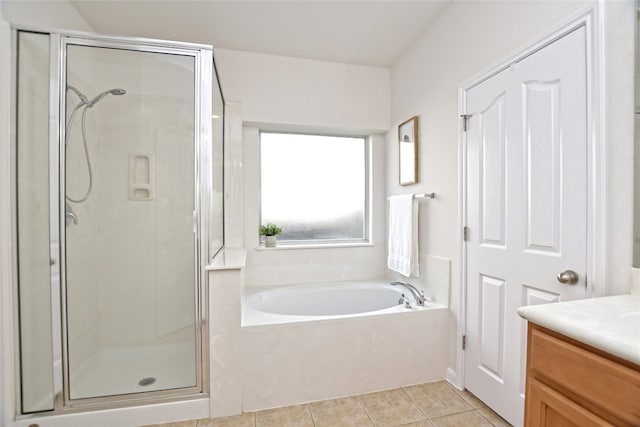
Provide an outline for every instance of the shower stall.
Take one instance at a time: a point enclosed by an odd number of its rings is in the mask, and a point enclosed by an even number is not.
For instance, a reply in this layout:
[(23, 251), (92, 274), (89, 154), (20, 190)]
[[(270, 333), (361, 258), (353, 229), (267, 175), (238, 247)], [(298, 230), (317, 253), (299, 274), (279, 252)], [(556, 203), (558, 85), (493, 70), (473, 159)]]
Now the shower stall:
[(19, 373), (18, 414), (70, 412), (207, 396), (208, 389), (207, 303), (205, 265), (223, 244), (222, 219), (222, 168), (224, 104), (210, 46), (154, 40), (15, 28), (14, 34), (14, 211), (17, 325)]

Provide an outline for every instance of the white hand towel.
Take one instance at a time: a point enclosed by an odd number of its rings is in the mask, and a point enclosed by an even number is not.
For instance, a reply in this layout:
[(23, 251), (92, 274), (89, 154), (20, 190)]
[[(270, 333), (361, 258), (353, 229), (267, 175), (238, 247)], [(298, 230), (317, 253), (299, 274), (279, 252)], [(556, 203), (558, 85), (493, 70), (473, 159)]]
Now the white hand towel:
[(401, 274), (407, 277), (413, 276), (418, 277), (419, 271), (418, 224), (418, 203), (414, 203), (414, 195), (410, 194), (390, 197), (389, 216), (388, 259), (388, 268)]

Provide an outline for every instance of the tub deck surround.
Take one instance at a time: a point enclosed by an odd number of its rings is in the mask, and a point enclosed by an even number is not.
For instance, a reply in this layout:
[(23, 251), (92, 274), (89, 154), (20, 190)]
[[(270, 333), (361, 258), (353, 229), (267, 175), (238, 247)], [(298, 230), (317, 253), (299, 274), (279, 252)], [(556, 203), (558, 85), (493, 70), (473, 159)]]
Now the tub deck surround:
[(246, 249), (242, 248), (227, 248), (225, 247), (214, 257), (206, 268), (207, 271), (220, 270), (231, 270), (244, 268), (246, 263)]
[(517, 310), (521, 316), (529, 321), (613, 355), (634, 363), (640, 366), (640, 295), (620, 295), (533, 306), (523, 307)]
[(364, 285), (361, 281), (282, 287), (264, 291), (265, 288), (245, 290), (243, 313), (243, 327), (242, 352), (244, 359), (242, 387), (243, 411), (252, 411), (273, 408), (372, 392), (444, 379), (447, 367), (447, 355), (438, 349), (447, 348), (448, 307), (434, 304), (425, 308), (407, 309), (395, 300), (402, 292), (393, 295), (392, 307), (368, 312), (343, 315), (289, 315), (259, 312), (248, 303), (251, 298), (276, 291), (278, 298), (286, 299), (287, 289), (295, 299), (296, 290), (309, 297), (308, 305), (314, 305), (314, 298), (320, 299), (322, 288), (334, 295), (335, 288), (344, 287), (345, 293), (364, 287), (397, 290), (386, 282), (375, 282)]
[(209, 327), (210, 363), (209, 367), (210, 403), (210, 417), (217, 417), (235, 415), (242, 412), (242, 378), (243, 360), (241, 350), (242, 345), (241, 316), (241, 291), (243, 283), (243, 273), (246, 257), (246, 251), (242, 248), (223, 248), (216, 256), (208, 267), (209, 311)]
[(440, 380), (445, 377), (447, 366), (447, 353), (439, 350), (447, 347), (448, 313), (446, 307), (403, 314), (395, 314), (243, 328), (243, 348), (244, 362), (242, 387), (243, 411), (254, 411), (336, 398)]
[[(440, 380), (445, 377), (447, 362), (446, 352), (433, 350), (447, 348), (448, 307), (434, 304), (425, 308), (408, 310), (397, 303), (402, 290), (391, 286), (386, 281), (381, 285), (401, 292), (392, 295), (391, 308), (349, 315), (309, 316), (290, 316), (270, 314), (249, 326), (246, 318), (241, 317), (249, 311), (245, 298), (252, 293), (268, 291), (267, 287), (243, 289), (245, 251), (241, 249), (225, 250), (215, 258), (221, 258), (208, 267), (209, 280), (210, 350), (210, 417), (219, 417), (235, 415), (244, 412), (275, 408), (372, 392)], [(321, 297), (310, 297), (311, 305)], [(320, 283), (314, 290), (325, 286)], [(287, 296), (278, 296), (286, 301)]]

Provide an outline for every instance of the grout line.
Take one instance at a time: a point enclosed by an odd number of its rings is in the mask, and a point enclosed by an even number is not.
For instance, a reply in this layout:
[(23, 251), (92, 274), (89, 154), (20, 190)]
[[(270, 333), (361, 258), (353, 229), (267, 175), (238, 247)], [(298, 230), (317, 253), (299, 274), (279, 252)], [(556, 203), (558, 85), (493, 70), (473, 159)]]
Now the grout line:
[[(493, 422), (480, 411), (480, 409), (485, 409), (494, 412), (486, 403), (469, 391), (467, 389), (459, 390), (451, 384), (447, 382), (447, 383), (457, 394), (459, 396), (466, 402), (475, 410), (494, 427), (498, 426)], [(465, 392), (472, 396), (482, 404), (482, 407), (475, 408), (469, 396), (464, 393)], [(501, 419), (502, 419), (497, 413), (495, 414)]]
[[(425, 415), (427, 420), (432, 420), (441, 418), (466, 412), (476, 411), (481, 408), (475, 408), (472, 403), (459, 393), (457, 391), (452, 385), (445, 381), (442, 381), (443, 382), (454, 391), (456, 396), (463, 400), (469, 407), (469, 409), (465, 409), (459, 410), (435, 417), (428, 417), (424, 411), (423, 411), (421, 406), (412, 398), (410, 394), (406, 392), (405, 387), (402, 387), (403, 391), (413, 400), (421, 411)], [(433, 383), (439, 382), (441, 381), (432, 382)], [(431, 384), (430, 382), (425, 384)], [(489, 421), (492, 425), (494, 424)]]
[[(451, 416), (468, 412), (476, 412), (481, 418), (485, 420), (494, 427), (498, 426), (480, 411), (482, 409), (492, 411), (483, 401), (476, 397), (484, 406), (476, 409), (471, 402), (458, 390), (450, 384), (444, 381), (455, 393), (459, 397), (471, 407), (469, 409), (453, 412), (436, 417), (430, 418), (423, 409), (407, 390), (406, 388), (411, 386), (403, 386), (396, 389), (389, 390), (401, 390), (404, 394), (415, 406), (425, 419), (417, 421), (428, 421), (429, 425), (435, 426), (434, 420), (442, 419)], [(376, 426), (373, 417), (361, 397), (372, 393), (363, 393), (352, 396), (347, 396), (355, 398), (357, 403), (364, 412), (369, 420), (372, 427)], [(310, 403), (303, 404), (310, 416), (313, 426), (316, 427), (316, 423)], [(247, 412), (253, 416), (253, 427), (257, 427), (257, 411), (252, 412)], [(196, 419), (186, 421), (195, 421), (194, 427), (200, 426), (200, 420)], [(396, 425), (395, 427), (399, 427), (413, 423), (413, 422)], [(149, 427), (161, 427), (164, 425), (155, 425)], [(240, 415), (245, 414), (243, 411)], [(290, 405), (290, 407), (297, 405)]]
[(425, 418), (425, 420), (429, 420), (429, 422), (431, 418), (427, 416), (426, 412), (425, 412), (419, 404), (405, 389), (405, 387), (401, 387), (402, 390), (415, 405), (419, 411)]
[[(454, 392), (461, 399), (474, 410), (476, 410), (481, 409), (475, 407), (473, 402), (471, 400), (470, 396), (466, 396), (464, 393), (465, 390), (469, 394), (473, 396), (479, 401), (480, 401), (483, 406), (486, 406), (486, 404), (466, 389), (463, 390), (459, 390), (449, 383), (447, 381), (447, 384)], [(467, 412), (465, 411), (459, 411), (462, 412)]]
[(372, 427), (376, 427), (374, 426), (376, 425), (373, 419), (369, 413), (364, 403), (357, 395), (357, 400), (370, 422)]
[(306, 404), (306, 408), (309, 413), (313, 426), (316, 427), (315, 418), (314, 420), (313, 411), (312, 412), (311, 408), (310, 404)]
[[(468, 390), (466, 388), (462, 390), (459, 390), (454, 386), (450, 384), (448, 385), (464, 400), (471, 406), (475, 409), (489, 408), (484, 401), (482, 401), (479, 397), (472, 393)], [(474, 407), (474, 403), (472, 402), (472, 398), (474, 398), (478, 401), (479, 401), (482, 406), (478, 407), (479, 408)]]
[[(483, 414), (479, 414), (478, 410), (474, 408), (471, 408), (473, 409), (456, 412), (451, 413), (432, 418), (430, 421), (441, 419), (465, 413), (473, 412), (477, 412), (481, 417), (482, 415)], [(491, 422), (487, 420), (490, 424), (492, 424)]]
[(477, 411), (479, 415), (483, 418), (490, 424), (495, 427), (495, 424), (481, 413), (480, 411)]
[(368, 394), (370, 393), (363, 393), (365, 394), (360, 394), (355, 396), (362, 409), (363, 409), (369, 420), (372, 426), (375, 427), (375, 423), (373, 420), (373, 419), (369, 413), (366, 406), (363, 401), (362, 402), (361, 396), (365, 396), (363, 395)]
[(508, 426), (514, 427), (512, 425), (505, 420), (498, 414), (489, 407), (485, 406), (484, 408), (479, 408), (478, 411), (482, 417), (483, 416), (493, 427), (498, 427), (498, 424), (497, 424), (492, 421), (479, 410), (481, 409), (485, 409), (489, 411), (489, 412), (493, 412), (498, 418), (500, 420)]

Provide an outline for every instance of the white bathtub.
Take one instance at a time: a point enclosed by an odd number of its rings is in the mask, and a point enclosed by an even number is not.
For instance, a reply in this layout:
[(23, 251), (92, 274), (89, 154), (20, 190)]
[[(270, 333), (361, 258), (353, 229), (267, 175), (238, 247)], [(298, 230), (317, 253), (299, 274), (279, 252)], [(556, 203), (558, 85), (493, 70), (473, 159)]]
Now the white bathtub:
[[(354, 317), (424, 310), (443, 307), (428, 301), (425, 306), (418, 306), (414, 298), (406, 288), (399, 286), (391, 286), (388, 281), (371, 280), (371, 281), (317, 283), (245, 290), (243, 309), (243, 326), (285, 323), (304, 321)], [(410, 308), (406, 307), (403, 301), (409, 301)]]
[[(384, 281), (319, 283), (271, 288), (248, 288), (244, 290), (242, 313), (242, 353), (243, 357), (242, 398), (244, 411), (251, 411), (347, 396), (444, 379), (446, 374), (447, 352), (448, 307), (430, 302), (426, 307), (418, 307), (407, 290)], [(410, 300), (413, 308), (409, 309), (398, 302), (403, 292)]]

